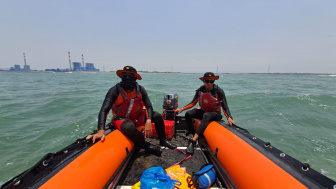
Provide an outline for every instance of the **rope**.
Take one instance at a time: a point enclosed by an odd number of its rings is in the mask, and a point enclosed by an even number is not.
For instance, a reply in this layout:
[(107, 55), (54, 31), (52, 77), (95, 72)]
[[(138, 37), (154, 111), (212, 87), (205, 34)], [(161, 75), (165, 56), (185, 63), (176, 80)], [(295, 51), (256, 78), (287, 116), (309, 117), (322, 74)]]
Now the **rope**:
[(182, 162), (187, 160), (191, 158), (192, 156), (188, 154), (177, 148), (173, 149), (176, 151), (178, 151), (182, 153), (187, 156), (187, 157), (178, 162), (168, 168), (170, 168), (180, 164)]

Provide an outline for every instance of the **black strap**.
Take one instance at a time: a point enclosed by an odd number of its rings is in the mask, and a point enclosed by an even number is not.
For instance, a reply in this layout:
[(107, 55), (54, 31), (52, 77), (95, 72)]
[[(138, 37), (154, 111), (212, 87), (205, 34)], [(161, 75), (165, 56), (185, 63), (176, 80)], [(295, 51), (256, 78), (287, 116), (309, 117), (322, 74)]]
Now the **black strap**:
[(119, 85), (121, 84), (117, 84), (117, 88), (120, 94), (122, 95), (123, 99), (126, 99), (127, 97), (125, 93), (123, 91), (121, 86)]
[[(124, 99), (128, 98), (127, 97), (122, 88), (120, 84), (117, 84), (117, 88), (119, 92), (120, 94), (121, 92), (121, 94)], [(140, 87), (137, 83), (136, 85), (136, 96), (138, 96), (140, 92)]]

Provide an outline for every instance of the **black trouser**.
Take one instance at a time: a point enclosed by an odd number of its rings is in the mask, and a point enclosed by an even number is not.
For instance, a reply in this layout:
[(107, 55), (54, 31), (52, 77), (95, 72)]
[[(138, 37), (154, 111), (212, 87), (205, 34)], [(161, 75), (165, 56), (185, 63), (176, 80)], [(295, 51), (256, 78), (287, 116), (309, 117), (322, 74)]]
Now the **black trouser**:
[(202, 121), (196, 132), (199, 136), (203, 134), (206, 128), (211, 121), (218, 121), (222, 119), (222, 117), (221, 113), (216, 111), (212, 112), (206, 112), (203, 110), (194, 108), (194, 109), (187, 111), (185, 115), (186, 120), (188, 127), (189, 133), (195, 134), (195, 132), (193, 124), (193, 120), (194, 118), (202, 120)]
[[(144, 145), (145, 141), (145, 139), (143, 133), (138, 130), (135, 126), (134, 123), (128, 120), (125, 120), (121, 125), (120, 127), (123, 134), (124, 134), (133, 141), (135, 145), (142, 146)], [(160, 113), (154, 111), (153, 114), (152, 119), (152, 123), (155, 123), (155, 129), (157, 133), (160, 140), (160, 142), (165, 140), (166, 138), (164, 122)]]

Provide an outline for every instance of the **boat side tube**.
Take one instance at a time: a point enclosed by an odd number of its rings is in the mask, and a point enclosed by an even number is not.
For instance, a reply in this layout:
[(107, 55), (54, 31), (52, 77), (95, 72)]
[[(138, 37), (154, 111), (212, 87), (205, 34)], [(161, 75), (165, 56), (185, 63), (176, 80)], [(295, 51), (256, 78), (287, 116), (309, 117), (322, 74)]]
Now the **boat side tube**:
[(205, 138), (204, 137), (200, 137), (198, 141), (199, 146), (200, 146), (203, 153), (205, 157), (208, 161), (207, 163), (211, 164), (214, 166), (217, 173), (217, 179), (216, 181), (219, 186), (222, 186), (219, 188), (237, 189), (237, 187), (228, 174), (217, 159), (218, 147), (214, 153), (212, 153), (208, 146), (208, 145)]
[(108, 130), (105, 132), (106, 136), (104, 141), (99, 141), (94, 144), (90, 141), (86, 141), (85, 138), (79, 139), (74, 143), (56, 153), (49, 153), (31, 168), (10, 180), (0, 187), (5, 189), (20, 188), (46, 188), (50, 189), (69, 188), (79, 188), (90, 189), (103, 188), (107, 185), (114, 185), (122, 171), (123, 165), (127, 164), (127, 160), (131, 155), (135, 148), (133, 142), (125, 136), (118, 130)]
[(226, 125), (224, 121), (218, 122), (211, 122), (208, 126), (204, 133), (207, 145), (211, 152), (210, 152), (218, 161), (224, 170), (228, 178), (227, 181), (232, 184), (230, 188), (284, 188), (294, 188), (298, 189), (303, 188), (336, 188), (336, 182), (312, 169), (308, 164), (302, 163), (274, 147), (269, 143), (261, 140), (252, 135), (245, 129), (237, 127), (233, 127)]

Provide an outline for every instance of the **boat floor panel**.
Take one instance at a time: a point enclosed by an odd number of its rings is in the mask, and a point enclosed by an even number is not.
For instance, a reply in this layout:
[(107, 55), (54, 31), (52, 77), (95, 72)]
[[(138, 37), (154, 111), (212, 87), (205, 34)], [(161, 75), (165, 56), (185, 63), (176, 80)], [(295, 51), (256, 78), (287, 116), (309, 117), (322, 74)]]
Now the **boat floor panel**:
[[(164, 148), (161, 157), (156, 156), (149, 153), (142, 149), (137, 152), (130, 161), (119, 181), (118, 185), (133, 185), (139, 181), (142, 174), (145, 170), (151, 167), (161, 166), (165, 169), (179, 162), (184, 159), (188, 156), (179, 151), (166, 148)], [(199, 171), (202, 166), (207, 163), (203, 156), (201, 150), (195, 150), (194, 155), (189, 159), (180, 163), (180, 167), (186, 167), (187, 173), (191, 175), (195, 172)], [(180, 136), (176, 136), (170, 141), (175, 144), (179, 147), (186, 147), (188, 142), (186, 138)], [(159, 140), (151, 138), (146, 140), (153, 144), (159, 144)]]

